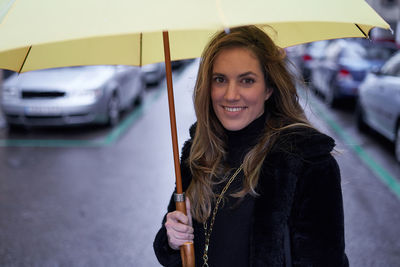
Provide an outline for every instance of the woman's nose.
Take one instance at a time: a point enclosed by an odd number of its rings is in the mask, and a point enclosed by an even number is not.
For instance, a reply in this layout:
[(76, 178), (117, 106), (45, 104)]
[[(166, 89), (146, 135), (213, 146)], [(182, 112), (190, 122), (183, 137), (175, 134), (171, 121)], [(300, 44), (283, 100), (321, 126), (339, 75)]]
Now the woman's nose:
[(238, 87), (235, 82), (229, 82), (227, 86), (226, 85), (226, 89), (224, 97), (226, 100), (233, 101), (238, 100), (240, 99), (240, 95), (238, 89)]

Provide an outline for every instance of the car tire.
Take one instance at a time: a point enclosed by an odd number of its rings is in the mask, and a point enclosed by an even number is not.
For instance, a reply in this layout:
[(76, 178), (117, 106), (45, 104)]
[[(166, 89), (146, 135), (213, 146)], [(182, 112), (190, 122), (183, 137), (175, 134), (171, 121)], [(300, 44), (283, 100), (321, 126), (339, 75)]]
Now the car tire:
[(397, 162), (400, 163), (400, 120), (397, 125), (396, 132), (395, 142), (394, 143), (395, 155)]
[(18, 132), (25, 131), (29, 128), (28, 127), (24, 125), (16, 124), (8, 122), (7, 121), (8, 131), (11, 132)]
[(116, 93), (113, 93), (109, 100), (108, 99), (107, 108), (107, 125), (113, 127), (111, 126), (115, 126), (119, 122), (120, 118), (120, 105), (118, 97)]
[(369, 130), (369, 128), (365, 121), (365, 117), (363, 109), (360, 103), (358, 102), (357, 101), (355, 113), (356, 125), (358, 130), (364, 132)]
[(141, 105), (143, 101), (143, 95), (142, 93), (140, 94), (134, 98), (134, 99), (132, 103), (132, 107), (135, 108)]
[(135, 108), (140, 106), (143, 102), (144, 97), (145, 93), (146, 86), (144, 82), (142, 85), (142, 88), (136, 97), (133, 99), (132, 104), (132, 108)]
[(325, 102), (329, 107), (333, 108), (337, 106), (338, 100), (336, 96), (335, 91), (333, 88), (330, 88), (327, 92), (324, 97)]

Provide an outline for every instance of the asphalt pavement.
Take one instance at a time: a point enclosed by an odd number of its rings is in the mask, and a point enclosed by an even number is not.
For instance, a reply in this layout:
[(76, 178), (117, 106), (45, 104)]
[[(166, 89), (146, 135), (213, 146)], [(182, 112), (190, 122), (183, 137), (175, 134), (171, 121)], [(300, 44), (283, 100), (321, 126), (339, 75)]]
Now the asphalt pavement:
[[(166, 90), (164, 84), (149, 91), (143, 105), (125, 116), (123, 122), (113, 130), (99, 128), (86, 127), (81, 130), (38, 130), (9, 133), (4, 127), (0, 129), (0, 266), (118, 266), (159, 266), (153, 252), (152, 243), (161, 221), (174, 186), (174, 175)], [(400, 224), (400, 194), (396, 191), (399, 183), (400, 169), (389, 149), (373, 136), (359, 133), (354, 129), (351, 111), (331, 110), (310, 93), (302, 95), (302, 99), (311, 120), (320, 130), (333, 137), (337, 144), (336, 158), (341, 168), (345, 213), (346, 249), (351, 265), (357, 267), (400, 267)], [(191, 98), (197, 70), (197, 61), (174, 74), (174, 83), (179, 147), (189, 137), (188, 130), (195, 119)]]

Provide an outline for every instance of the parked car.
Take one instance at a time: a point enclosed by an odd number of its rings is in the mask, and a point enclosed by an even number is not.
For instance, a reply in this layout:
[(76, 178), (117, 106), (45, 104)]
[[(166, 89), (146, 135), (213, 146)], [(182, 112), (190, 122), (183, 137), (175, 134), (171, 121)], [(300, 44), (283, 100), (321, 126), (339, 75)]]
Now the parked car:
[(188, 59), (176, 60), (171, 61), (171, 66), (173, 70), (175, 70), (181, 68), (186, 65), (189, 64), (195, 60), (195, 59), (190, 58), (192, 59)]
[(162, 63), (158, 63), (150, 64), (142, 66), (142, 70), (144, 73), (145, 80), (147, 85), (156, 85), (163, 79), (164, 79), (166, 71), (165, 70), (165, 63), (161, 62)]
[(300, 44), (298, 45), (291, 46), (285, 48), (286, 56), (286, 58), (289, 70), (296, 76), (297, 76), (302, 79), (303, 78), (302, 74), (303, 60), (303, 55), (304, 55), (307, 44)]
[(327, 104), (333, 107), (340, 100), (345, 98), (355, 100), (358, 94), (358, 89), (360, 84), (364, 79), (368, 71), (381, 67), (386, 60), (396, 51), (396, 46), (392, 43), (376, 43), (363, 39), (339, 39), (330, 42), (326, 49), (323, 57), (313, 64), (311, 79), (314, 89), (323, 95)]
[(39, 70), (10, 76), (3, 84), (0, 104), (6, 120), (10, 125), (41, 126), (49, 126), (83, 124), (90, 123), (101, 123), (114, 125), (119, 121), (121, 111), (140, 101), (145, 89), (145, 85), (143, 73), (139, 67), (117, 65), (119, 66), (84, 66)]
[(304, 51), (299, 60), (298, 59), (299, 68), (301, 71), (305, 82), (310, 83), (311, 81), (311, 74), (314, 64), (324, 57), (326, 48), (330, 42), (329, 40), (321, 40), (323, 41), (318, 41), (307, 44), (304, 48)]
[(365, 80), (360, 86), (359, 91), (359, 95), (356, 112), (357, 126), (362, 130), (370, 127), (390, 140), (394, 142), (396, 159), (400, 164), (400, 52), (398, 52), (385, 63), (379, 71), (367, 73), (368, 74)]

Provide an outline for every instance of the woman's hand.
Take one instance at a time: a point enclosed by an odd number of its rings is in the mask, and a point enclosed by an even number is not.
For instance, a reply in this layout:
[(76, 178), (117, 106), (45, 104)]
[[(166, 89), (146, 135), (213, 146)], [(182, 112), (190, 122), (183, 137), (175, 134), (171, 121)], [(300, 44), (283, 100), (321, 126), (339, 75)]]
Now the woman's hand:
[(187, 216), (182, 213), (183, 212), (178, 211), (174, 211), (167, 214), (165, 225), (167, 232), (169, 246), (174, 250), (178, 250), (180, 246), (187, 242), (192, 242), (194, 237), (192, 224), (192, 220), (190, 210), (190, 202), (188, 198), (186, 198), (186, 208)]

